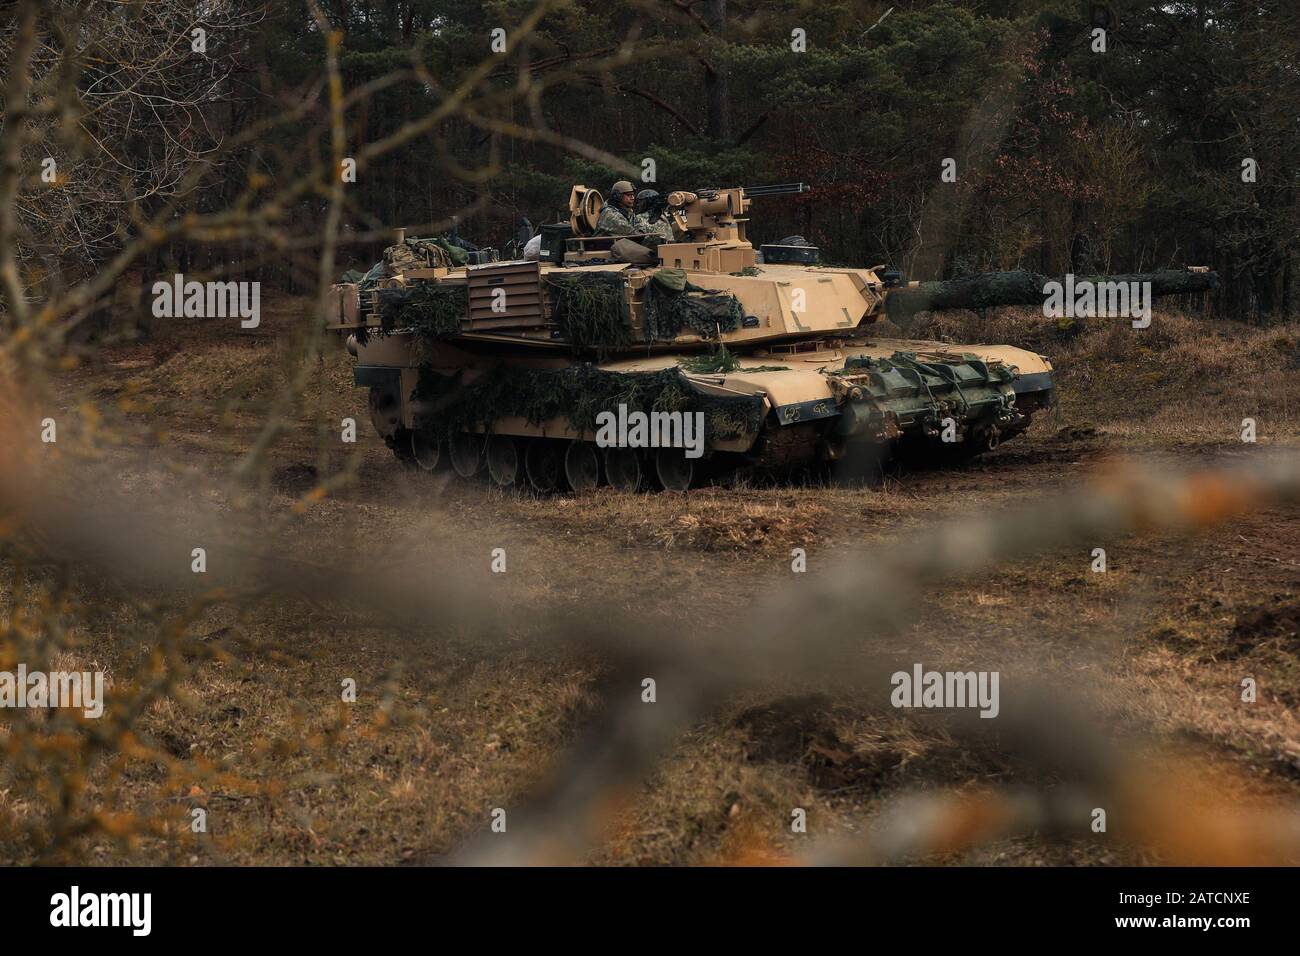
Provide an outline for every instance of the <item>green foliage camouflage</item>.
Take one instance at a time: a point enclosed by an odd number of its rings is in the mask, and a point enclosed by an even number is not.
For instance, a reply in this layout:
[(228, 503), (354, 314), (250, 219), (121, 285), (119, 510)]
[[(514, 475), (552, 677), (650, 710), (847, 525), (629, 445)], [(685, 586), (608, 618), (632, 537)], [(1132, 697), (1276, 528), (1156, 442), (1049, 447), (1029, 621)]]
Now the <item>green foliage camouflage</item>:
[[(720, 331), (731, 331), (739, 327), (743, 317), (743, 311), (738, 299), (732, 295), (702, 288), (687, 281), (683, 270), (660, 269), (643, 289), (643, 305), (646, 341), (671, 341), (684, 329), (689, 329), (707, 340), (717, 338)], [(691, 296), (692, 292), (705, 294)]]
[(557, 369), (536, 369), (496, 366), (465, 386), (460, 385), (460, 376), (445, 375), (426, 367), (421, 369), (419, 382), (412, 397), (417, 409), (416, 426), (439, 440), (457, 432), (490, 429), (499, 418), (519, 416), (536, 426), (557, 418), (566, 419), (572, 427), (594, 433), (597, 414), (603, 411), (617, 412), (620, 403), (631, 412), (704, 412), (708, 442), (755, 434), (762, 425), (763, 403), (761, 396), (712, 396), (696, 390), (677, 368), (648, 372), (615, 373), (586, 363)]
[(565, 338), (578, 348), (603, 348), (627, 346), (633, 343), (633, 329), (625, 298), (626, 279), (619, 273), (589, 272), (569, 275), (551, 275), (546, 280), (552, 295), (553, 316)]
[(740, 362), (727, 349), (724, 344), (719, 343), (718, 348), (710, 353), (693, 356), (680, 360), (679, 364), (687, 371), (697, 373), (724, 373), (734, 371), (740, 367)]
[[(633, 343), (633, 329), (625, 298), (626, 278), (621, 272), (576, 272), (570, 275), (552, 275), (545, 280), (551, 288), (554, 316), (563, 335), (578, 348), (625, 347)], [(707, 339), (717, 338), (718, 330), (729, 331), (739, 327), (744, 312), (735, 296), (704, 289), (687, 281), (684, 270), (659, 269), (643, 290), (646, 341), (671, 341), (685, 328)]]
[(460, 333), (462, 320), (467, 316), (468, 298), (466, 286), (437, 283), (424, 283), (406, 288), (386, 288), (378, 290), (378, 295), (382, 335), (400, 328), (409, 328), (418, 339), (437, 341), (450, 338)]

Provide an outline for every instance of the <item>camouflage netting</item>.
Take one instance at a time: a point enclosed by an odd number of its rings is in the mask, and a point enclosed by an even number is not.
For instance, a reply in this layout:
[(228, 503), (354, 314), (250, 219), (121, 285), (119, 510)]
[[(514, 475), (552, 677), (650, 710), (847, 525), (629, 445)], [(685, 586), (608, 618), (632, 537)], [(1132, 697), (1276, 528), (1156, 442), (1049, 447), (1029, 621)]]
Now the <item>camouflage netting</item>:
[(565, 338), (578, 348), (603, 348), (628, 346), (633, 343), (633, 331), (625, 296), (626, 279), (621, 272), (587, 272), (568, 275), (551, 275), (545, 280), (552, 291), (553, 316)]
[[(733, 295), (705, 289), (688, 282), (684, 270), (660, 269), (644, 287), (643, 297), (646, 341), (671, 341), (685, 328), (707, 339), (717, 338), (720, 332), (731, 331), (739, 327), (743, 318), (743, 311), (738, 299)], [(705, 293), (696, 296), (689, 293)]]
[(588, 363), (556, 369), (529, 369), (498, 366), (462, 388), (458, 376), (444, 375), (427, 368), (421, 370), (419, 383), (412, 397), (417, 406), (417, 426), (437, 438), (482, 427), (490, 431), (496, 419), (519, 415), (535, 426), (560, 417), (576, 428), (596, 432), (596, 415), (603, 411), (617, 412), (620, 403), (630, 411), (704, 412), (708, 442), (755, 434), (761, 428), (764, 406), (761, 396), (722, 397), (705, 394), (695, 389), (677, 368), (651, 372), (619, 373), (606, 371)]
[(418, 339), (438, 341), (460, 334), (462, 320), (467, 316), (468, 302), (466, 286), (440, 283), (424, 283), (406, 288), (384, 288), (377, 291), (379, 304), (382, 334), (401, 328), (410, 328)]

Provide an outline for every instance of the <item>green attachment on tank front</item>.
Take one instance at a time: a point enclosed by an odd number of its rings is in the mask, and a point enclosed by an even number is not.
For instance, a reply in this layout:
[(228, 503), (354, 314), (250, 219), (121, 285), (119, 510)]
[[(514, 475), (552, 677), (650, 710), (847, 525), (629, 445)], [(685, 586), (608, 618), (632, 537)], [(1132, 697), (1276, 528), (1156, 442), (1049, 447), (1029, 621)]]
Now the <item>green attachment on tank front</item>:
[(896, 351), (889, 359), (863, 357), (849, 358), (842, 369), (825, 373), (831, 378), (834, 391), (845, 398), (837, 431), (843, 436), (881, 440), (896, 437), (898, 433), (917, 432), (934, 435), (945, 418), (952, 418), (961, 429), (975, 423), (1006, 424), (1015, 417), (1013, 383), (1016, 374), (1005, 364), (984, 362), (974, 355), (962, 354), (958, 362), (951, 358)]

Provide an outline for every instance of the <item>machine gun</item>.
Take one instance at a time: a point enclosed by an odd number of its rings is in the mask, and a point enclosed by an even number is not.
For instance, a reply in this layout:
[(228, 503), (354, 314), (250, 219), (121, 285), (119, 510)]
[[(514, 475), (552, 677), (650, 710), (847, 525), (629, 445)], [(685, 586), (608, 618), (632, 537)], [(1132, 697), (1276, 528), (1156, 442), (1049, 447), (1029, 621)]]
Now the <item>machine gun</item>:
[[(695, 200), (709, 202), (717, 199), (720, 193), (735, 192), (735, 188), (725, 190), (718, 187), (705, 187), (692, 191), (675, 191), (665, 195), (650, 190), (642, 191), (654, 193), (644, 199), (638, 198), (636, 211), (647, 216), (652, 223), (667, 210), (683, 208)], [(811, 191), (811, 186), (802, 182), (739, 187), (746, 199), (798, 194)]]
[[(811, 186), (802, 182), (740, 187), (746, 198), (755, 198), (798, 194), (811, 191)], [(717, 187), (706, 187), (695, 191), (695, 195), (705, 199), (715, 199), (721, 190)]]
[[(677, 239), (660, 244), (657, 250), (660, 264), (672, 268), (731, 273), (755, 266), (758, 256), (745, 235), (745, 216), (753, 197), (794, 195), (811, 191), (809, 184), (797, 182), (746, 187), (708, 187), (695, 191), (677, 191), (653, 199), (653, 219), (664, 209), (671, 215)], [(543, 240), (543, 257), (550, 261), (581, 262), (597, 257), (591, 254), (605, 251), (612, 242), (611, 238), (595, 236), (595, 227), (603, 200), (599, 190), (576, 184), (569, 195), (569, 225), (542, 226), (544, 237), (553, 229), (555, 237)]]
[(746, 214), (754, 197), (768, 197), (803, 193), (812, 190), (808, 183), (791, 183), (727, 188), (707, 187), (694, 192), (680, 191), (669, 193), (666, 203), (678, 235), (684, 237), (676, 243), (660, 245), (659, 254), (664, 264), (671, 267), (724, 272), (734, 272), (753, 267), (757, 261), (757, 256), (746, 235)]

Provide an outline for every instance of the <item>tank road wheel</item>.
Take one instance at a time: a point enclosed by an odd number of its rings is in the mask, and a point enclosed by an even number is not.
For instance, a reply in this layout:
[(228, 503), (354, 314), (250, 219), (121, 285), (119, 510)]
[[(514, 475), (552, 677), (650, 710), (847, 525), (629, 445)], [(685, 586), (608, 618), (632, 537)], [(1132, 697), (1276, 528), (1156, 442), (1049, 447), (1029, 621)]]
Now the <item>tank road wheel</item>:
[(562, 458), (560, 448), (557, 442), (544, 439), (535, 439), (529, 442), (525, 454), (525, 472), (531, 487), (539, 493), (549, 493), (555, 491), (560, 484), (562, 471)]
[(593, 444), (579, 440), (574, 440), (569, 443), (564, 456), (564, 471), (569, 487), (577, 493), (593, 490), (599, 485), (600, 475), (599, 459)]
[(454, 471), (462, 478), (472, 478), (480, 471), (483, 461), (483, 435), (469, 433), (459, 433), (452, 435), (448, 443), (450, 460)]
[(398, 393), (389, 388), (375, 386), (369, 389), (368, 404), (371, 420), (375, 429), (381, 436), (390, 437), (396, 434), (401, 424), (401, 405)]
[(640, 458), (636, 450), (628, 448), (611, 448), (606, 449), (604, 457), (606, 474), (610, 485), (621, 491), (633, 492), (641, 488), (642, 478)]
[(694, 461), (685, 457), (683, 450), (676, 448), (659, 448), (655, 458), (655, 473), (663, 490), (683, 492), (690, 488), (695, 472)]
[(493, 482), (503, 488), (516, 486), (521, 475), (521, 458), (516, 440), (512, 436), (498, 435), (489, 435), (486, 444), (486, 457), (489, 474)]
[(434, 471), (440, 463), (442, 458), (441, 444), (420, 430), (415, 430), (410, 433), (411, 454), (417, 465), (424, 471)]
[(403, 468), (414, 468), (416, 464), (411, 443), (412, 434), (408, 430), (400, 429), (390, 435), (383, 437), (385, 444), (392, 452)]

